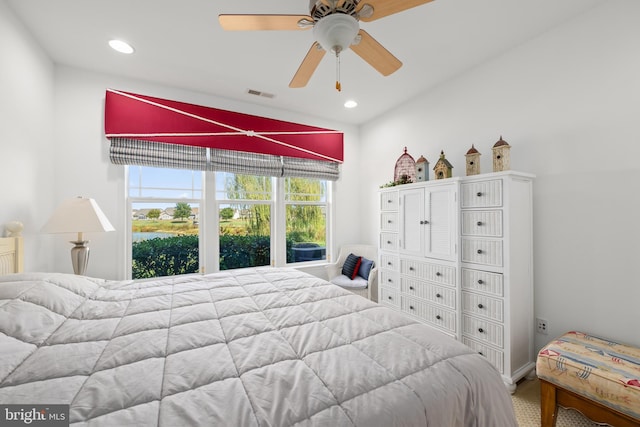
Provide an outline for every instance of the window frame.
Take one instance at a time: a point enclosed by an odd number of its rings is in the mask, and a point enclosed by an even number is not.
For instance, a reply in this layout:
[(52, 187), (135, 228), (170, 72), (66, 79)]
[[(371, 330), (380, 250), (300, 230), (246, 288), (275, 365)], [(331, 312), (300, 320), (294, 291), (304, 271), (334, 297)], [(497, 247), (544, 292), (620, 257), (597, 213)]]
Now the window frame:
[[(286, 201), (285, 181), (287, 177), (265, 177), (272, 180), (272, 198), (268, 200), (241, 200), (245, 204), (269, 204), (271, 209), (270, 238), (270, 266), (289, 266), (293, 267), (320, 266), (331, 262), (331, 250), (333, 237), (334, 211), (334, 181), (324, 180), (326, 184), (326, 194), (325, 201)], [(125, 279), (132, 279), (132, 208), (135, 203), (173, 203), (182, 202), (199, 205), (199, 273), (211, 273), (220, 271), (219, 266), (220, 249), (219, 244), (219, 231), (220, 227), (219, 210), (221, 205), (237, 203), (239, 199), (218, 199), (216, 187), (216, 171), (193, 171), (201, 174), (202, 180), (201, 199), (131, 196), (130, 192), (129, 167), (125, 165), (125, 225), (126, 232), (125, 239)], [(320, 260), (288, 263), (286, 255), (286, 209), (288, 204), (323, 205), (325, 210), (326, 259)], [(311, 178), (300, 177), (306, 179), (317, 179)]]

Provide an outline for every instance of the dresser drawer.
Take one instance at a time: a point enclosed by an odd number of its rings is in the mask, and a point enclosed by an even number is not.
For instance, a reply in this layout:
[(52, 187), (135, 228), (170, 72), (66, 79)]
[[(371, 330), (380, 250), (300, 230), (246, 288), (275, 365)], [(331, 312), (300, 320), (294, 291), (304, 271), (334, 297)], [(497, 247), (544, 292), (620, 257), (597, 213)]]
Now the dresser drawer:
[(503, 275), (501, 274), (463, 268), (462, 271), (461, 281), (462, 289), (466, 289), (485, 293), (497, 296), (504, 296), (503, 285)]
[(400, 281), (398, 272), (390, 271), (392, 270), (380, 269), (380, 285), (386, 287), (396, 289), (400, 289)]
[(401, 305), (401, 309), (402, 311), (418, 317), (431, 324), (437, 327), (453, 333), (456, 333), (456, 317), (455, 313), (445, 309), (437, 307), (423, 301), (413, 298), (402, 296)]
[(462, 220), (462, 235), (475, 236), (498, 237), (503, 237), (503, 218), (501, 210), (495, 210), (493, 211), (463, 211), (461, 216)]
[(455, 310), (456, 308), (456, 293), (455, 289), (441, 286), (437, 286), (430, 283), (403, 277), (401, 280), (401, 290), (403, 294), (424, 299), (439, 305)]
[(380, 248), (383, 250), (395, 251), (398, 247), (398, 234), (389, 232), (381, 232), (380, 235)]
[(400, 308), (400, 298), (398, 292), (381, 286), (380, 291), (379, 300), (382, 304), (390, 306), (397, 309)]
[(504, 374), (504, 354), (502, 351), (496, 350), (480, 343), (476, 341), (472, 340), (465, 336), (463, 336), (462, 340), (464, 344), (480, 354), (486, 357), (498, 370), (502, 374)]
[(398, 202), (399, 199), (397, 191), (391, 191), (387, 192), (380, 193), (380, 211), (394, 211), (398, 210), (399, 203)]
[(496, 324), (479, 318), (466, 315), (463, 315), (463, 333), (482, 342), (487, 342), (495, 345), (503, 349), (503, 329), (502, 325)]
[(400, 272), (405, 275), (415, 277), (444, 285), (455, 286), (456, 282), (456, 272), (455, 268), (447, 265), (426, 262), (406, 259), (402, 259), (400, 262)]
[(461, 208), (501, 207), (502, 205), (502, 180), (489, 180), (489, 181), (465, 183), (461, 184)]
[(388, 270), (399, 271), (400, 268), (398, 255), (391, 254), (385, 253), (380, 254), (380, 264), (379, 268)]
[(503, 321), (503, 301), (495, 298), (464, 291), (462, 293), (462, 306), (463, 312), (489, 318), (496, 321), (501, 322)]
[(503, 245), (502, 240), (492, 239), (484, 239), (462, 238), (462, 261), (465, 262), (480, 264), (484, 265), (501, 267), (503, 264)]
[(399, 230), (398, 217), (398, 212), (383, 212), (380, 216), (380, 220), (381, 222), (380, 227), (382, 231), (389, 231), (396, 232)]

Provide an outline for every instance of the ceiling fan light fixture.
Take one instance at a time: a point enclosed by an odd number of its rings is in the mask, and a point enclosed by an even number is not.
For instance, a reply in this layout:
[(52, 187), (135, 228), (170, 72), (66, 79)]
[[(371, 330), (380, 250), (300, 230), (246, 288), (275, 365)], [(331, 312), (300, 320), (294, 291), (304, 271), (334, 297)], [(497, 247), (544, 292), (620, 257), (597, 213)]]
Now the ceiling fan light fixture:
[(359, 32), (359, 25), (357, 20), (352, 16), (340, 13), (337, 13), (326, 16), (318, 21), (313, 28), (314, 37), (326, 52), (330, 51), (338, 54), (350, 46)]

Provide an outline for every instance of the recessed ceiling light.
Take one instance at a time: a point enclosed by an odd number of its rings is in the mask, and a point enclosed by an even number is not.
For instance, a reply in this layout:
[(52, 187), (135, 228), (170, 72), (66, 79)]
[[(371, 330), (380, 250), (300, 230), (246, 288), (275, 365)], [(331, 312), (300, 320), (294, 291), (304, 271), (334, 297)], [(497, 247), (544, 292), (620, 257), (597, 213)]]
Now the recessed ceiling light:
[(352, 109), (350, 108), (355, 108), (358, 104), (356, 101), (352, 100), (348, 100), (344, 103), (344, 107), (347, 108)]
[(130, 54), (134, 52), (134, 50), (132, 46), (125, 42), (121, 40), (119, 40), (113, 39), (115, 40), (110, 40), (109, 43), (110, 47), (117, 51), (121, 53), (128, 54)]

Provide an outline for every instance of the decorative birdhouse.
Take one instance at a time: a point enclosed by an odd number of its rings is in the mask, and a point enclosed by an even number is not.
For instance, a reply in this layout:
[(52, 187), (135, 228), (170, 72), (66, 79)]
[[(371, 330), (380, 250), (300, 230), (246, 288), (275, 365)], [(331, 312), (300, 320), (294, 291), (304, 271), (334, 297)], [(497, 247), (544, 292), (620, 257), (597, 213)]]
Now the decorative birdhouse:
[(434, 169), (435, 175), (435, 179), (441, 179), (448, 178), (452, 177), (452, 171), (453, 167), (447, 159), (446, 161), (445, 155), (442, 150), (440, 157), (437, 163), (435, 164)]
[(417, 182), (424, 182), (429, 180), (429, 163), (427, 159), (422, 155), (416, 162), (416, 178)]
[(466, 159), (466, 175), (468, 176), (480, 174), (480, 158), (481, 154), (475, 148), (472, 143), (472, 146), (465, 155)]
[(508, 170), (510, 169), (510, 150), (511, 146), (507, 142), (502, 139), (502, 135), (500, 138), (494, 145), (492, 149), (493, 151), (493, 171), (496, 172)]
[(407, 153), (407, 147), (404, 148), (404, 153), (400, 156), (396, 162), (394, 173), (394, 180), (395, 182), (404, 184), (409, 183), (416, 182), (416, 163), (412, 156)]

